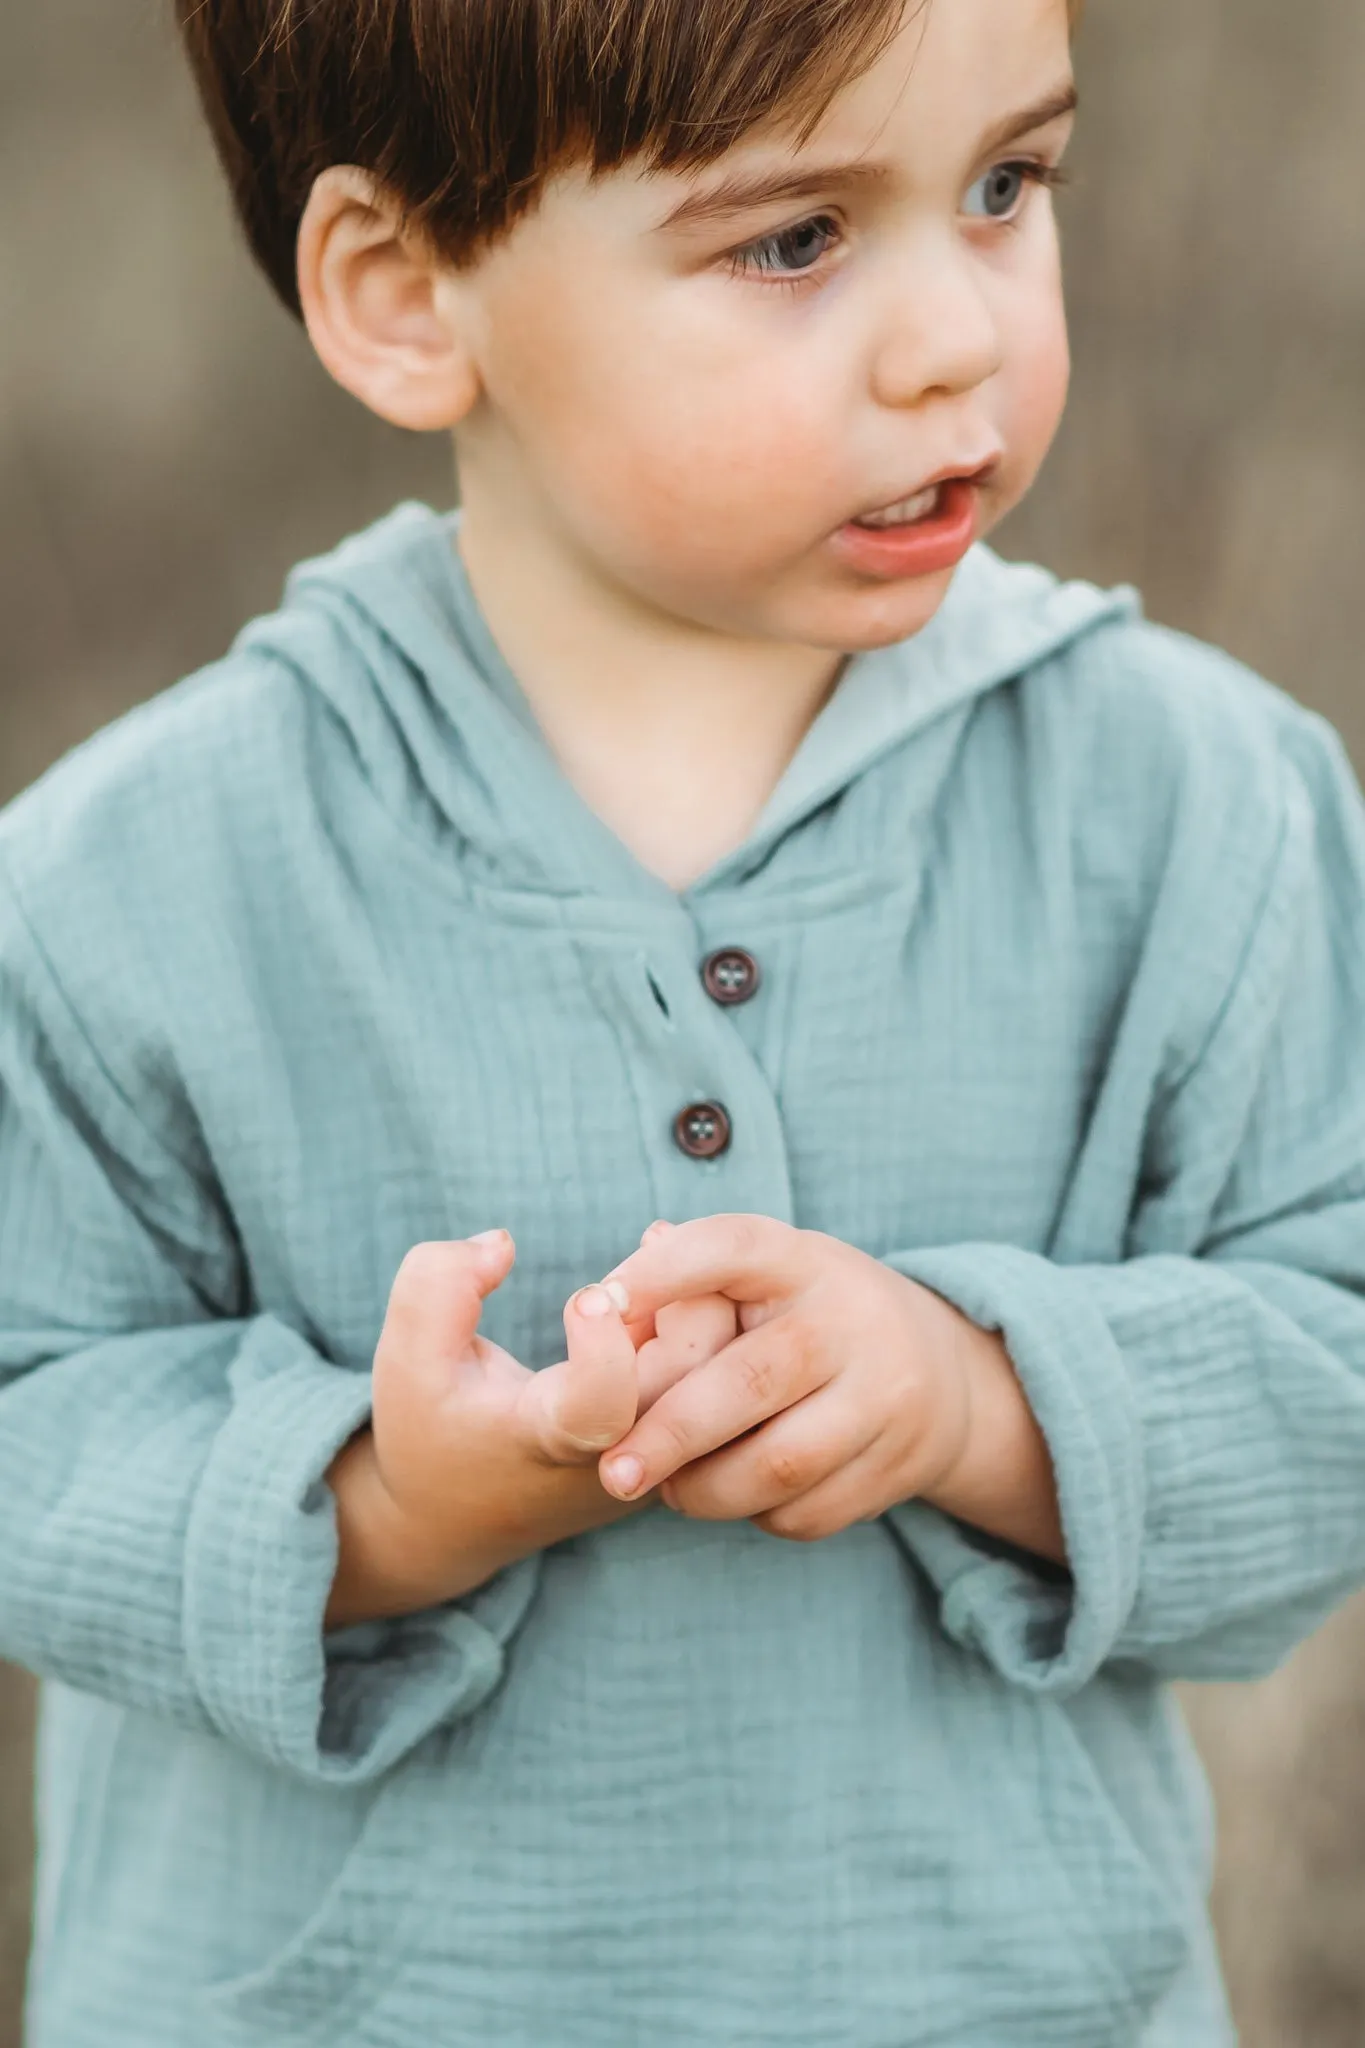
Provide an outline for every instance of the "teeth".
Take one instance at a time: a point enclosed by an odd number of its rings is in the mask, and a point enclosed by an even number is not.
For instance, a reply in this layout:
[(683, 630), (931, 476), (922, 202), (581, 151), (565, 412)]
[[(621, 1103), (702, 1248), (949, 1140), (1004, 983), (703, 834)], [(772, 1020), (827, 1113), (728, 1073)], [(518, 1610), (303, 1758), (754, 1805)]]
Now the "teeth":
[(868, 528), (882, 528), (913, 523), (926, 517), (936, 509), (941, 495), (941, 486), (934, 486), (892, 505), (859, 517), (855, 523)]

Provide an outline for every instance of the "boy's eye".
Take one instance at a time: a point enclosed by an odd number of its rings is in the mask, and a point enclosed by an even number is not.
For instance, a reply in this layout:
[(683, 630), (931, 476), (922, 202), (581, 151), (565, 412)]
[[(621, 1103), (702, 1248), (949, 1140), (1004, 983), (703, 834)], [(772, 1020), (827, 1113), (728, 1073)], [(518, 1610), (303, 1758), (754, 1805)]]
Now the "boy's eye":
[(1019, 161), (997, 164), (970, 188), (964, 202), (964, 210), (969, 216), (997, 220), (1006, 220), (1017, 212), (1029, 183), (1044, 182), (1042, 166), (1026, 162)]
[(737, 251), (733, 260), (736, 270), (779, 276), (793, 276), (812, 269), (840, 234), (838, 224), (829, 216), (817, 216), (754, 241)]

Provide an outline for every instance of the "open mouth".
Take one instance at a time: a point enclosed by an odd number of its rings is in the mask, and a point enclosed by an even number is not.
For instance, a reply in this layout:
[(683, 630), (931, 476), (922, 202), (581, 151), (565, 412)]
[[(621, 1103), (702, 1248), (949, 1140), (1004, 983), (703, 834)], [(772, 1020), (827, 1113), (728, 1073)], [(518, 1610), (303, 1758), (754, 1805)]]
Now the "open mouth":
[(861, 516), (852, 523), (869, 530), (884, 530), (891, 527), (916, 524), (935, 515), (940, 509), (945, 486), (937, 484), (884, 508)]
[(992, 477), (997, 464), (990, 463), (972, 470), (949, 474), (898, 500), (851, 518), (831, 539), (835, 554), (858, 576), (884, 582), (934, 575), (955, 568), (978, 538), (981, 520), (981, 493)]
[(951, 502), (959, 501), (964, 488), (975, 488), (987, 483), (995, 465), (989, 463), (969, 472), (962, 472), (941, 478), (912, 495), (880, 508), (858, 516), (849, 523), (856, 527), (873, 532), (931, 523), (945, 512)]

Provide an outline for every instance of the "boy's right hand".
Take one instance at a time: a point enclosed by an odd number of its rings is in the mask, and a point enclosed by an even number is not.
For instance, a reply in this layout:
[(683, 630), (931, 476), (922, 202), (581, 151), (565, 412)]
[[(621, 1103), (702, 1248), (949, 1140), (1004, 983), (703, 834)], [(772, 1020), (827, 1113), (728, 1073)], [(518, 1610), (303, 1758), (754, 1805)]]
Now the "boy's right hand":
[(623, 1518), (646, 1502), (621, 1503), (602, 1489), (597, 1470), (600, 1454), (626, 1434), (645, 1407), (692, 1362), (701, 1362), (733, 1337), (730, 1305), (694, 1304), (692, 1324), (669, 1344), (661, 1327), (636, 1351), (643, 1333), (628, 1330), (605, 1288), (587, 1287), (569, 1301), (564, 1316), (568, 1356), (564, 1362), (535, 1373), (477, 1333), (482, 1304), (510, 1273), (516, 1252), (509, 1234), (499, 1231), (466, 1241), (422, 1244), (409, 1252), (395, 1280), (374, 1362), (372, 1427), (342, 1450), (327, 1477), (336, 1496), (340, 1555), (327, 1615), (328, 1628), (408, 1612), (460, 1597), (513, 1561), (567, 1537)]

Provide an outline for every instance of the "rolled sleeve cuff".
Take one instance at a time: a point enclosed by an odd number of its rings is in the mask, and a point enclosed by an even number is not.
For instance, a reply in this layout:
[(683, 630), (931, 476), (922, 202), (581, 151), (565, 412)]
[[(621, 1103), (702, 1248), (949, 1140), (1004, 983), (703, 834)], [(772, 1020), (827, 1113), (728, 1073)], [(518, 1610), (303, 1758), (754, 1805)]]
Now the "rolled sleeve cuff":
[(892, 1509), (887, 1519), (940, 1595), (940, 1624), (955, 1642), (987, 1658), (1005, 1680), (1035, 1693), (1068, 1694), (1085, 1685), (1115, 1649), (1136, 1600), (1145, 1512), (1143, 1433), (1133, 1387), (1114, 1335), (1077, 1274), (1015, 1247), (982, 1243), (896, 1254), (885, 1263), (946, 1299), (981, 1328), (1001, 1333), (1024, 1391), (1048, 1445), (1055, 1472), (1070, 1571), (1062, 1574), (917, 1502)]
[(212, 1722), (223, 1735), (293, 1773), (341, 1784), (366, 1782), (381, 1776), (436, 1728), (481, 1705), (502, 1677), (504, 1645), (530, 1598), (534, 1575), (527, 1565), (502, 1575), (471, 1601), (324, 1637), (324, 1618), (338, 1556), (335, 1503), (324, 1477), (339, 1450), (370, 1418), (370, 1377), (328, 1364), (288, 1327), (265, 1316), (250, 1326), (232, 1369), (233, 1407), (216, 1439), (193, 1505), (186, 1540), (184, 1624), (186, 1654), (195, 1687)]

